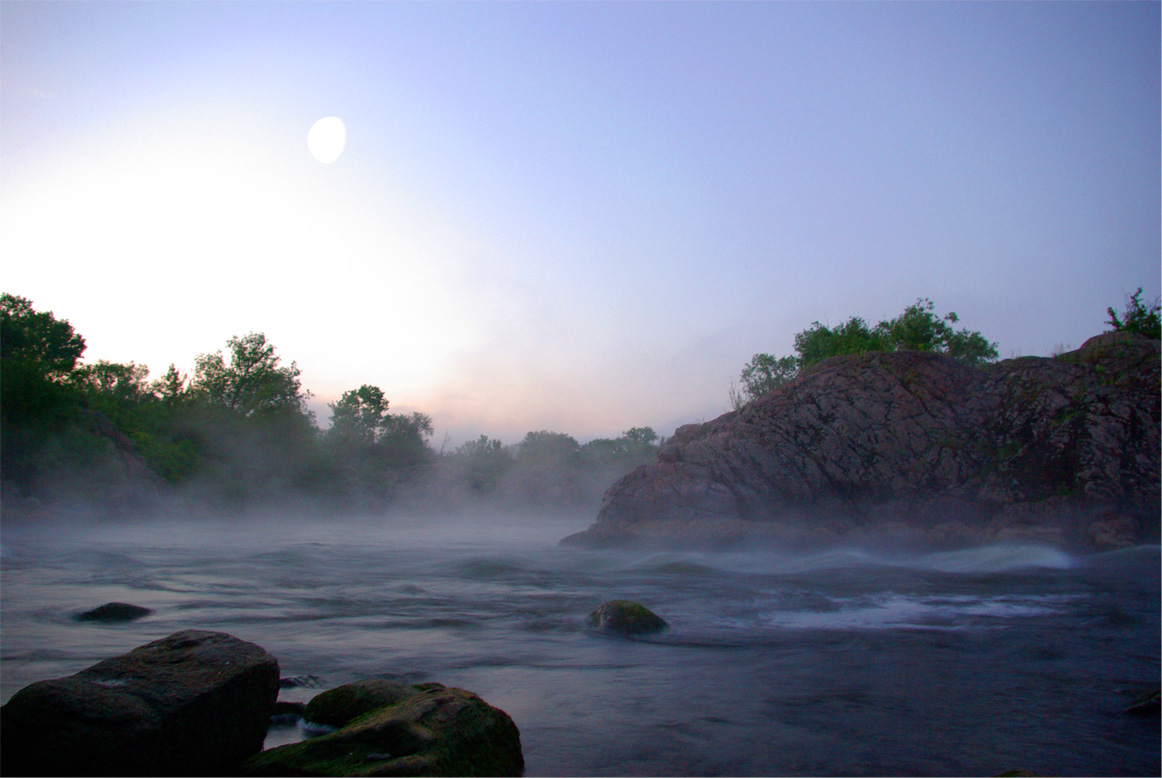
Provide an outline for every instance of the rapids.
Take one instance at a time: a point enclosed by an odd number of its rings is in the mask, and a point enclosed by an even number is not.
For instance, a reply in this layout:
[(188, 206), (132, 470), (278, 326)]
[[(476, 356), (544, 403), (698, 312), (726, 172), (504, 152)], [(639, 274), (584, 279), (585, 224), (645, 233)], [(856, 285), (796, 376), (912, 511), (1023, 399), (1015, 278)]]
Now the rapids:
[[(325, 524), (160, 524), (77, 529), (5, 529), (0, 540), (0, 699), (35, 681), (64, 675), (184, 628), (220, 630), (263, 646), (279, 659), (284, 677), (306, 677), (308, 685), (283, 689), (280, 699), (304, 701), (323, 689), (370, 676), (465, 687), (509, 713), (520, 728), (528, 775), (990, 775), (1014, 768), (1059, 775), (1159, 775), (1159, 721), (1121, 712), (1160, 678), (1160, 548), (1152, 546), (1081, 557), (1039, 546), (1000, 546), (927, 554), (839, 548), (809, 553), (596, 551), (557, 547), (557, 539), (581, 527), (547, 521), (504, 524), (490, 516), (473, 525), (340, 522)], [(584, 618), (598, 604), (614, 597), (639, 601), (669, 621), (670, 630), (640, 639), (619, 639), (588, 630)], [(134, 623), (77, 623), (74, 614), (112, 600), (153, 608), (154, 613)], [(273, 727), (267, 747), (302, 738), (301, 727)]]

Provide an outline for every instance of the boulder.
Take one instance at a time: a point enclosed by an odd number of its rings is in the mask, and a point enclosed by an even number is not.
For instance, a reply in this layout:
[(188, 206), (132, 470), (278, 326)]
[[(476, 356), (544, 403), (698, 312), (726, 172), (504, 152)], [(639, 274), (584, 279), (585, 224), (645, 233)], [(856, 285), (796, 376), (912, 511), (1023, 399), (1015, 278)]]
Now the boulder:
[(267, 751), (247, 759), (242, 774), (269, 776), (294, 775), (340, 776), (359, 775), (423, 775), (428, 776), (521, 775), (524, 764), (518, 729), (509, 716), (468, 691), (431, 684), (414, 687), (363, 682), (355, 689), (337, 688), (319, 709), (342, 709), (351, 713), (379, 699), (390, 699), (411, 687), (412, 694), (355, 716), (334, 732)]
[(594, 627), (610, 632), (626, 635), (644, 634), (656, 632), (665, 629), (668, 625), (666, 621), (638, 603), (626, 600), (612, 600), (602, 604), (589, 615), (588, 622)]
[(103, 661), (69, 677), (35, 683), (17, 692), (0, 710), (0, 768), (7, 775), (219, 775), (232, 773), (246, 757), (261, 750), (278, 691), (279, 671), (277, 660), (258, 646), (219, 632), (186, 630)]
[(336, 728), (342, 727), (358, 716), (376, 709), (395, 704), (422, 691), (414, 686), (382, 679), (367, 679), (340, 686), (317, 695), (310, 700), (303, 712), (303, 717), (310, 722)]
[(132, 621), (143, 617), (153, 612), (150, 608), (117, 602), (111, 602), (78, 614), (75, 618), (79, 621), (95, 621), (107, 623), (112, 623)]
[(1158, 540), (1162, 506), (1162, 449), (1159, 341), (1123, 331), (1091, 338), (1080, 349), (1052, 358), (1018, 358), (972, 368), (940, 354), (909, 351), (844, 356), (823, 360), (770, 394), (705, 424), (681, 426), (659, 452), (657, 460), (626, 475), (606, 492), (594, 526), (561, 542), (571, 545), (602, 546), (647, 543), (690, 546), (727, 545), (749, 542), (783, 545), (872, 539), (886, 530), (907, 542), (946, 545), (1004, 542), (1042, 542), (1083, 549), (1105, 549)]

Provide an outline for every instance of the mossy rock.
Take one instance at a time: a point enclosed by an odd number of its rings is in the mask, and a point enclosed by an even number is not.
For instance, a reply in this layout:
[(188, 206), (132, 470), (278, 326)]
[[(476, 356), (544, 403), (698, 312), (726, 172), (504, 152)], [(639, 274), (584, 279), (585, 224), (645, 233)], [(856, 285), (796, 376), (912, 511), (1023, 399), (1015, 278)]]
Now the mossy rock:
[(344, 685), (321, 693), (310, 700), (302, 714), (305, 719), (314, 723), (337, 728), (343, 727), (355, 718), (374, 710), (397, 703), (421, 693), (431, 685), (426, 685), (422, 688), (382, 679), (367, 679)]
[(665, 629), (668, 625), (666, 621), (638, 603), (626, 600), (611, 600), (601, 605), (590, 614), (588, 618), (590, 625), (606, 631), (629, 635), (653, 633)]
[(524, 765), (518, 728), (506, 713), (488, 704), (474, 694), (461, 689), (439, 687), (420, 691), (398, 702), (362, 714), (334, 733), (266, 751), (245, 761), (242, 774), (266, 776), (284, 775), (329, 776), (421, 775), (432, 776), (521, 775)]

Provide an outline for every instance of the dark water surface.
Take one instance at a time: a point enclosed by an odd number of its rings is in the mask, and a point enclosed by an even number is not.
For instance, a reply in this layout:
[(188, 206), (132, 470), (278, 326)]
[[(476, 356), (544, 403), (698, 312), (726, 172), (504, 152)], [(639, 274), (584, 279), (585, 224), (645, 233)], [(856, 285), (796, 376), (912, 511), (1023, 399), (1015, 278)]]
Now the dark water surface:
[[(0, 680), (3, 701), (32, 681), (65, 675), (183, 628), (220, 630), (259, 644), (278, 657), (284, 676), (317, 676), (316, 688), (284, 689), (281, 699), (305, 700), (326, 688), (372, 676), (465, 687), (509, 713), (519, 726), (529, 775), (988, 775), (1019, 768), (1046, 775), (1160, 775), (1159, 721), (1122, 714), (1136, 696), (1158, 682), (1160, 673), (1160, 551), (1157, 545), (1079, 558), (1036, 546), (1002, 546), (936, 554), (892, 554), (847, 548), (806, 554), (591, 551), (556, 547), (556, 540), (584, 525), (541, 524), (490, 532), (484, 519), (473, 528), (436, 532), (417, 526), (349, 523), (315, 527), (187, 525), (44, 531), (4, 530), (0, 606)], [(647, 640), (616, 639), (587, 630), (584, 617), (601, 602), (617, 597), (640, 601), (670, 621), (671, 629)], [(76, 622), (74, 613), (111, 601), (134, 603), (156, 611), (138, 622), (114, 625)], [(290, 728), (272, 731), (268, 746), (302, 736)]]

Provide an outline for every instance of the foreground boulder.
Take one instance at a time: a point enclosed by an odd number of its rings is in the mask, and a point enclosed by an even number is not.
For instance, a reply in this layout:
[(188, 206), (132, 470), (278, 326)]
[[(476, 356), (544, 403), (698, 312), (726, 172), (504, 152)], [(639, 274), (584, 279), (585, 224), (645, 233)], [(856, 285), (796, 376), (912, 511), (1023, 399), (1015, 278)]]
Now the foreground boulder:
[(973, 368), (938, 354), (906, 351), (837, 357), (820, 362), (774, 392), (711, 422), (679, 428), (659, 453), (657, 461), (631, 472), (607, 490), (595, 525), (561, 542), (595, 547), (639, 542), (702, 546), (755, 541), (780, 545), (887, 538), (951, 545), (1006, 541), (1039, 542), (1089, 549), (1157, 541), (1162, 510), (1159, 341), (1117, 331), (1092, 338), (1079, 349), (1053, 358), (1019, 358)]
[[(522, 774), (524, 764), (518, 728), (506, 713), (488, 704), (469, 691), (432, 684), (411, 687), (384, 681), (366, 681), (325, 692), (320, 704), (308, 703), (306, 718), (323, 715), (341, 728), (329, 734), (273, 749), (249, 758), (243, 768), (243, 774), (269, 776), (294, 775), (340, 776), (373, 775), (475, 776), (480, 775), (513, 776)], [(374, 706), (383, 699), (387, 704)]]
[(588, 620), (592, 626), (610, 632), (628, 635), (653, 633), (665, 629), (668, 625), (666, 621), (638, 603), (626, 600), (613, 600), (602, 604), (589, 615)]
[(218, 775), (234, 773), (244, 758), (261, 750), (278, 691), (279, 669), (276, 659), (258, 646), (217, 631), (186, 630), (99, 663), (69, 677), (35, 683), (19, 691), (0, 710), (0, 771), (7, 775)]

